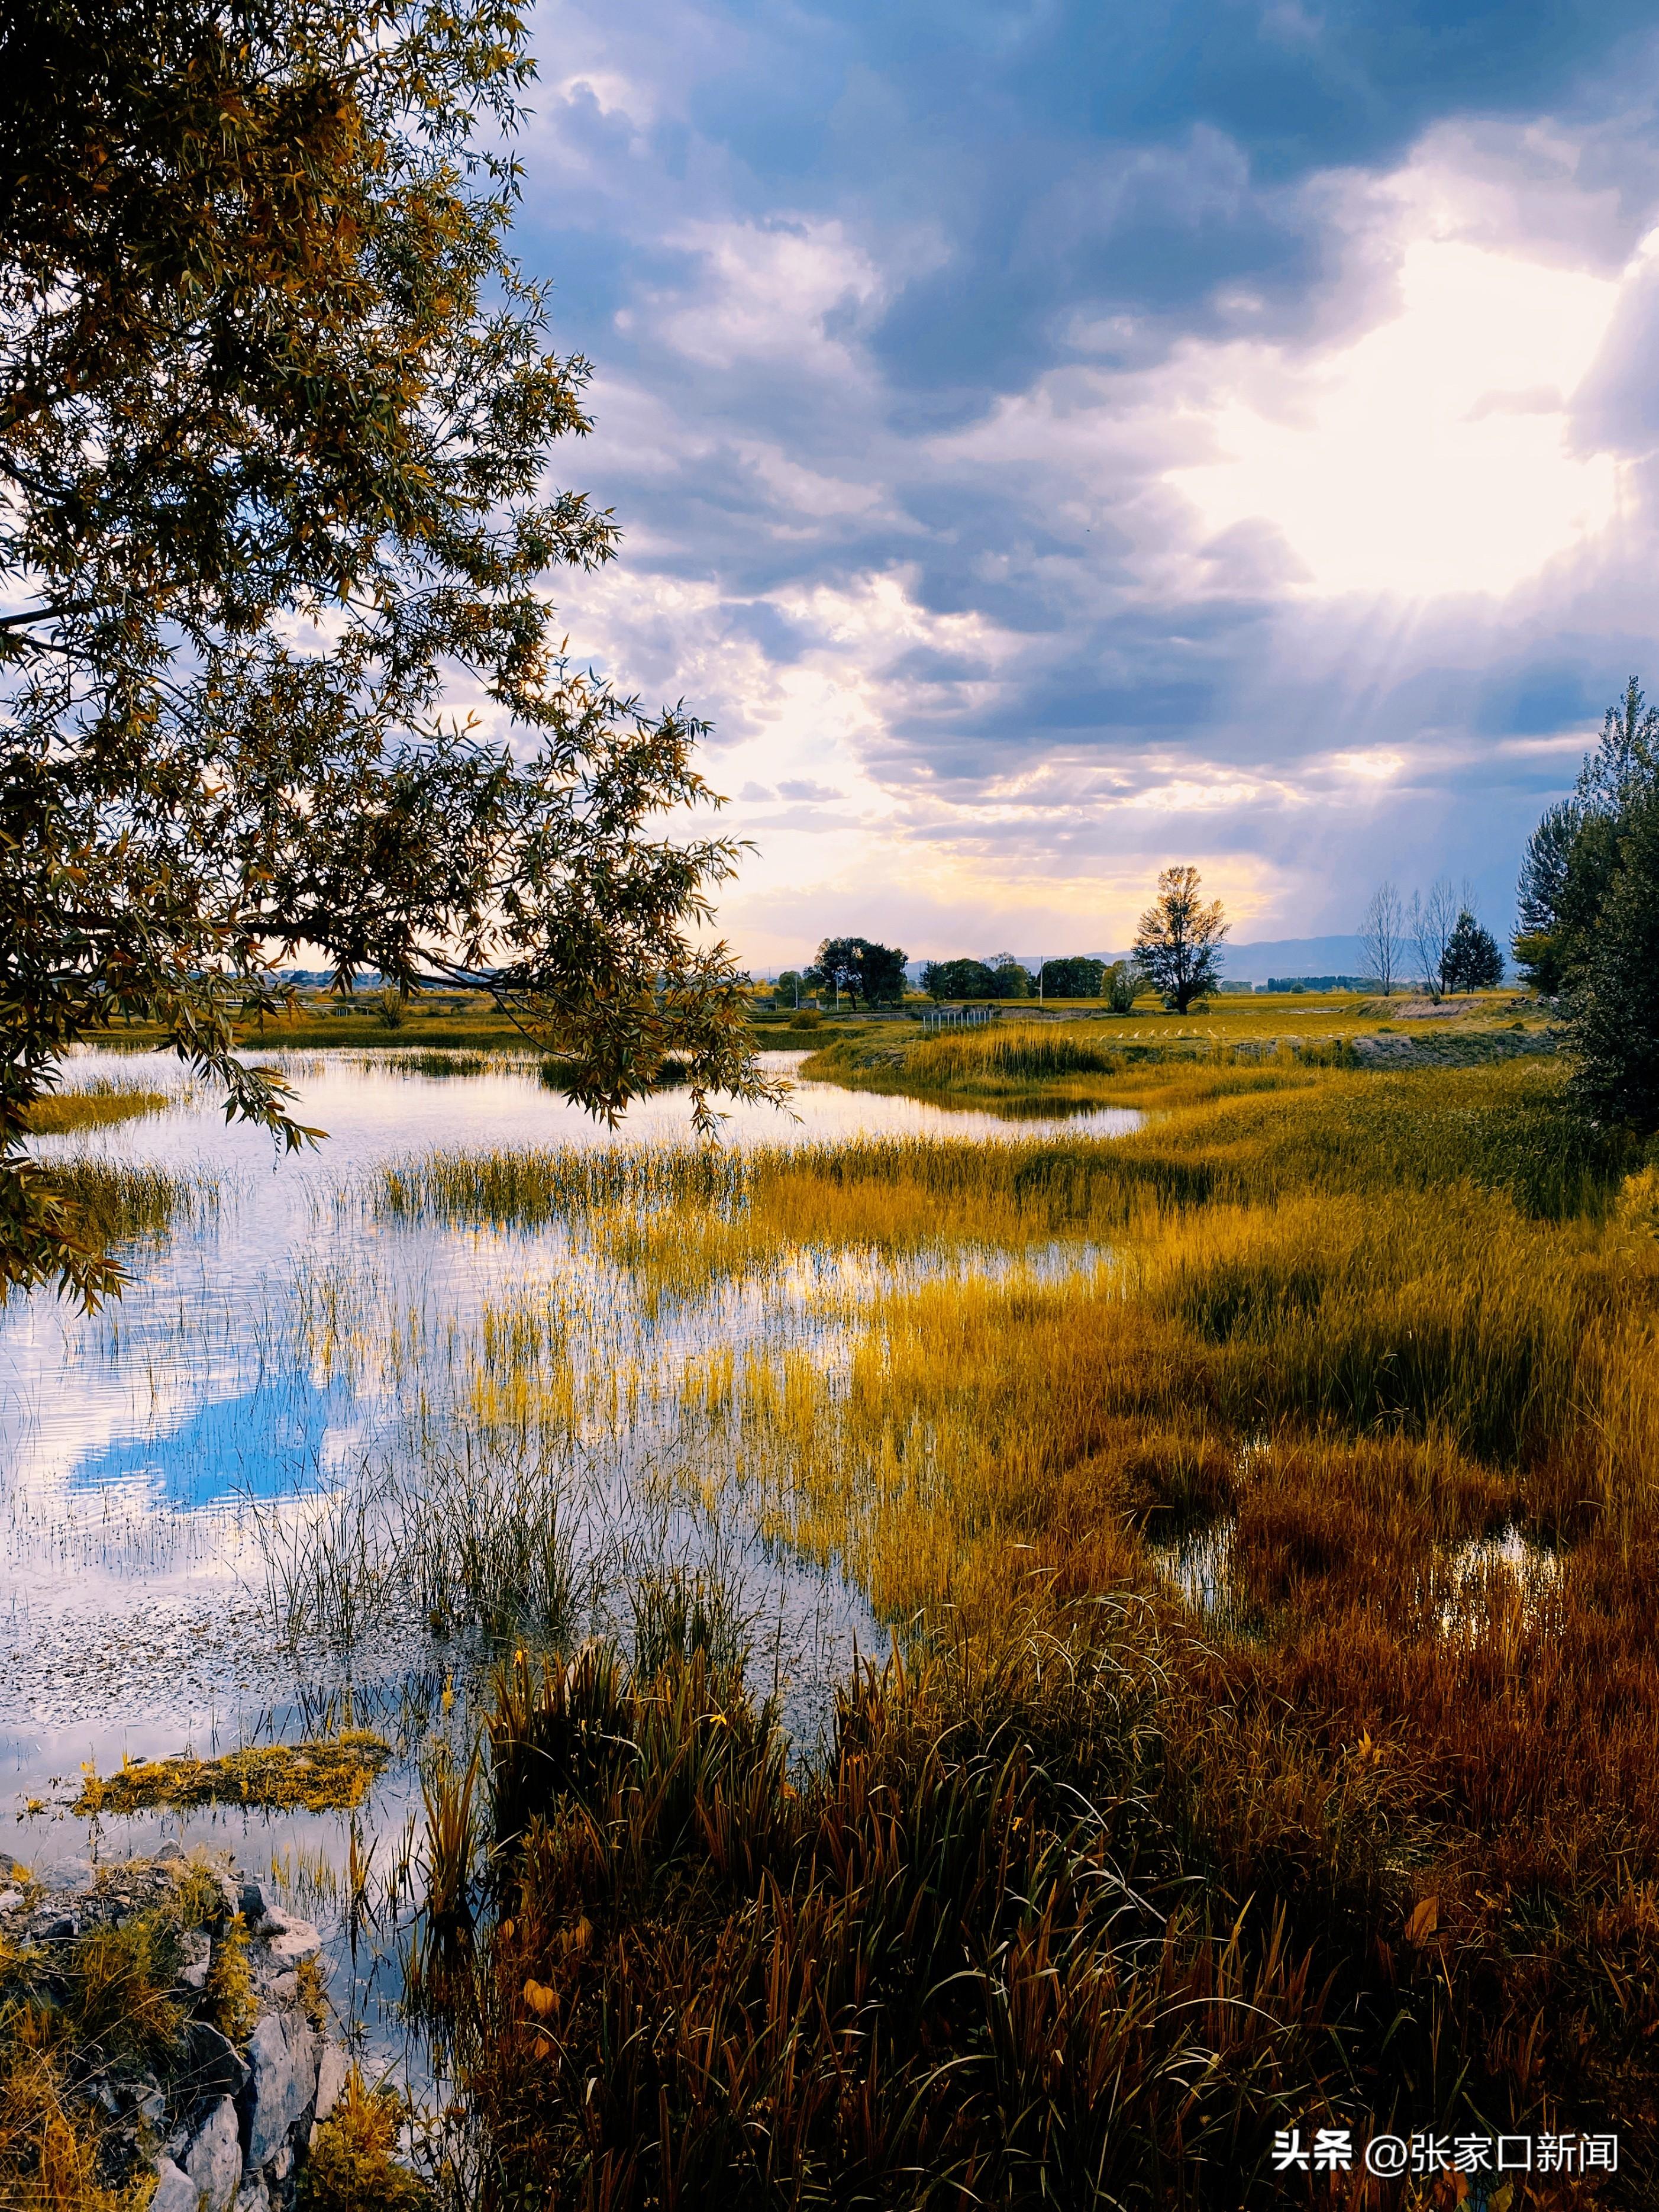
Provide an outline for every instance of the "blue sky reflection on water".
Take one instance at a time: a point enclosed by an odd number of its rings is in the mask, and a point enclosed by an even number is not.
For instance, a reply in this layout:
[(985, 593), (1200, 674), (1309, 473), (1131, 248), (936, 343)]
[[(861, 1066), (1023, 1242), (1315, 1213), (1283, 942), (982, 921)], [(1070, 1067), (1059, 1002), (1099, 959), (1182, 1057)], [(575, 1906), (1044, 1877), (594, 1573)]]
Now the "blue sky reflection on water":
[[(612, 1135), (541, 1089), (528, 1060), (477, 1077), (433, 1079), (380, 1055), (289, 1058), (301, 1117), (331, 1132), (318, 1152), (273, 1166), (268, 1141), (185, 1090), (173, 1062), (85, 1054), (69, 1073), (177, 1089), (179, 1102), (166, 1114), (40, 1146), (50, 1157), (81, 1151), (204, 1177), (213, 1198), (163, 1243), (132, 1251), (131, 1287), (103, 1316), (84, 1316), (45, 1296), (14, 1299), (0, 1314), (0, 1802), (12, 1850), (32, 1863), (153, 1849), (167, 1836), (227, 1850), (276, 1876), (324, 1928), (337, 1971), (335, 2001), (364, 2023), (371, 2051), (400, 2064), (396, 1943), (389, 1932), (354, 1950), (332, 1887), (351, 1846), (389, 1858), (420, 1803), (420, 1759), (439, 1731), (465, 1735), (465, 1649), (437, 1646), (418, 1622), (378, 1629), (346, 1654), (284, 1651), (274, 1632), (257, 1525), (319, 1510), (380, 1468), (466, 1437), (486, 1311), (530, 1313), (544, 1327), (538, 1386), (560, 1363), (594, 1376), (632, 1364), (650, 1382), (641, 1402), (589, 1425), (571, 1459), (599, 1525), (696, 1442), (680, 1435), (676, 1376), (690, 1357), (783, 1330), (833, 1360), (840, 1323), (883, 1279), (867, 1254), (799, 1252), (767, 1284), (718, 1279), (699, 1294), (649, 1304), (617, 1261), (566, 1226), (515, 1232), (380, 1220), (366, 1200), (380, 1165), (441, 1146), (655, 1145), (694, 1142), (683, 1092), (646, 1103)], [(358, 1813), (312, 1814), (220, 1807), (94, 1825), (71, 1814), (82, 1765), (300, 1735), (339, 1721), (349, 1689), (354, 1717), (383, 1728), (398, 1754)], [(755, 1667), (803, 1743), (822, 1725), (825, 1685), (886, 1638), (860, 1591), (736, 1526), (711, 1535), (757, 1618)], [(1045, 1125), (807, 1084), (794, 1093), (795, 1121), (762, 1108), (732, 1115), (727, 1142), (791, 1144), (875, 1133), (975, 1138), (1122, 1132), (1139, 1117), (1108, 1111)], [(672, 1498), (650, 1524), (668, 1559), (710, 1558), (711, 1529)], [(1051, 1247), (1012, 1261), (1043, 1276), (1099, 1261), (1089, 1250)], [(441, 1702), (453, 1676), (463, 1691), (452, 1713)]]
[(243, 1495), (268, 1499), (289, 1493), (297, 1485), (321, 1480), (325, 1443), (355, 1410), (355, 1394), (343, 1381), (319, 1387), (301, 1372), (262, 1380), (234, 1398), (203, 1405), (173, 1430), (147, 1436), (118, 1437), (82, 1455), (71, 1468), (69, 1480), (77, 1490), (143, 1482), (173, 1508), (188, 1510)]
[[(473, 1078), (428, 1078), (380, 1055), (290, 1058), (301, 1117), (331, 1132), (318, 1152), (272, 1167), (268, 1139), (225, 1125), (212, 1102), (186, 1096), (167, 1114), (40, 1147), (161, 1165), (210, 1179), (217, 1200), (161, 1245), (135, 1251), (128, 1293), (103, 1316), (82, 1316), (44, 1297), (15, 1300), (0, 1318), (0, 1528), (7, 1602), (0, 1615), (0, 1703), (14, 1728), (17, 1787), (80, 1761), (173, 1749), (192, 1730), (230, 1731), (291, 1696), (291, 1675), (259, 1615), (264, 1567), (250, 1523), (250, 1499), (283, 1511), (302, 1492), (329, 1492), (380, 1455), (404, 1449), (413, 1408), (471, 1372), (459, 1354), (488, 1303), (517, 1299), (561, 1316), (568, 1358), (590, 1364), (629, 1357), (665, 1373), (712, 1341), (740, 1345), (777, 1323), (811, 1332), (817, 1307), (870, 1272), (859, 1255), (808, 1255), (769, 1290), (720, 1282), (702, 1299), (643, 1315), (626, 1273), (559, 1229), (520, 1234), (377, 1220), (364, 1195), (379, 1165), (441, 1145), (653, 1145), (693, 1142), (684, 1093), (648, 1101), (611, 1135), (540, 1087), (528, 1060)], [(875, 1133), (999, 1139), (1057, 1127), (1110, 1134), (1136, 1120), (1119, 1111), (1045, 1126), (809, 1084), (794, 1093), (794, 1121), (768, 1109), (742, 1109), (728, 1124), (727, 1142), (787, 1144)], [(783, 1558), (756, 1567), (779, 1584), (778, 1603), (878, 1639), (863, 1599)], [(612, 1486), (640, 1466), (673, 1461), (672, 1393), (629, 1431), (599, 1438), (593, 1448)], [(87, 1054), (70, 1074), (179, 1084), (173, 1063)]]

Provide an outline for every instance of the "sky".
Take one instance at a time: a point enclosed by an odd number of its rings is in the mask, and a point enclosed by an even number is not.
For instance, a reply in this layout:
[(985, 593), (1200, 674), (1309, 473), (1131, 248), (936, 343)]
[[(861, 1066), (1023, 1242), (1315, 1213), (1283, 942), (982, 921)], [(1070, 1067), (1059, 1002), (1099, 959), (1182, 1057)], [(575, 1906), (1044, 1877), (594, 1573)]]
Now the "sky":
[(1659, 10), (1620, 0), (1437, 5), (1411, 0), (1201, 0), (1201, 4), (721, 0), (542, 0), (517, 236), (525, 266), (551, 283), (554, 342), (589, 358), (593, 435), (556, 452), (556, 478), (614, 509), (624, 535), (617, 562), (553, 584), (571, 653), (652, 704), (679, 701), (713, 724), (703, 761), (730, 833), (757, 846), (720, 901), (723, 931), (757, 971), (799, 960), (827, 933), (861, 933), (923, 957), (1120, 948), (1166, 865), (1194, 862), (1244, 941), (1352, 931), (1377, 881), (1468, 880), (1490, 926), (1508, 932), (1522, 844), (1633, 672), (1658, 690)]

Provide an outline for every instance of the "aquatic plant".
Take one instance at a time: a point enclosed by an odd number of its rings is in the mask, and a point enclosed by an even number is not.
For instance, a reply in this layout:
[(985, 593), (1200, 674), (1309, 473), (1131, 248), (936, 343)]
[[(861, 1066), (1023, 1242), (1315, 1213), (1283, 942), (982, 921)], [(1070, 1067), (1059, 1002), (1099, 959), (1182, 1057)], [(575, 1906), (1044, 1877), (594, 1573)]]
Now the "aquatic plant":
[(428, 1939), (415, 1996), (439, 2033), (480, 2137), (481, 2204), (507, 2207), (547, 2191), (577, 2205), (626, 2207), (665, 2202), (939, 2203), (959, 2197), (1194, 2205), (1261, 2202), (1273, 2125), (1323, 2104), (1318, 2002), (1267, 1919), (1217, 1926), (1148, 1836), (1141, 1735), (1154, 1664), (1139, 1618), (1099, 1606), (1078, 1612), (1062, 1635), (1014, 1636), (995, 1663), (942, 1657), (921, 1677), (866, 1671), (842, 1696), (831, 1758), (796, 1787), (767, 1715), (700, 1649), (644, 1680), (602, 1648), (498, 1673), (489, 1716), (493, 1907), (465, 1941)]
[(121, 1085), (111, 1079), (100, 1079), (77, 1087), (46, 1093), (32, 1103), (24, 1118), (26, 1128), (31, 1135), (56, 1135), (106, 1127), (167, 1111), (179, 1103), (178, 1092)]
[(297, 2203), (301, 2212), (421, 2212), (435, 2203), (432, 2191), (399, 2156), (402, 2132), (409, 2116), (408, 2101), (388, 2085), (368, 2086), (359, 2066), (353, 2064), (331, 2117), (315, 2129), (308, 2157), (299, 2178)]
[(72, 1809), (79, 1818), (216, 1802), (301, 1808), (309, 1811), (348, 1808), (360, 1802), (372, 1781), (390, 1756), (390, 1746), (372, 1730), (346, 1729), (325, 1740), (249, 1747), (206, 1760), (187, 1753), (156, 1759), (124, 1760), (120, 1768), (101, 1778), (89, 1765), (82, 1769), (82, 1790)]

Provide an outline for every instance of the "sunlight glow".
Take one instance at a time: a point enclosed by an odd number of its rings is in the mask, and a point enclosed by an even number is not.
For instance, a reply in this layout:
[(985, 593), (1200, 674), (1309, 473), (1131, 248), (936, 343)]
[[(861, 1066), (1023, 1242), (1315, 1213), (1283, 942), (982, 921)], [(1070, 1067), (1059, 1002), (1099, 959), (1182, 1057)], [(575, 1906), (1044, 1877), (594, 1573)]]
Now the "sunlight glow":
[(1306, 572), (1306, 587), (1322, 594), (1364, 590), (1411, 597), (1508, 590), (1612, 520), (1617, 475), (1611, 456), (1572, 454), (1567, 437), (1569, 397), (1595, 356), (1620, 289), (1616, 282), (1540, 265), (1462, 244), (1419, 240), (1406, 251), (1401, 275), (1403, 312), (1339, 354), (1302, 370), (1274, 349), (1249, 348), (1231, 395), (1206, 409), (1225, 459), (1170, 472), (1168, 480), (1194, 501), (1212, 534), (1250, 520), (1278, 527)]

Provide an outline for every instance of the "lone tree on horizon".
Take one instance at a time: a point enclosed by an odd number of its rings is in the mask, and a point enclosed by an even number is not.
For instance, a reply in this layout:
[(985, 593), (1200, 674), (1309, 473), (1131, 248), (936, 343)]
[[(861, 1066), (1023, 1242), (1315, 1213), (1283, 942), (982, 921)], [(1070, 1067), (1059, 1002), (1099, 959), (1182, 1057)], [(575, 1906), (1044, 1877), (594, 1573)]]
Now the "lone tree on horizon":
[(1192, 866), (1177, 866), (1161, 872), (1157, 901), (1141, 915), (1133, 949), (1134, 963), (1172, 1012), (1185, 1014), (1194, 1000), (1216, 989), (1219, 983), (1218, 950), (1230, 928), (1219, 901), (1206, 902), (1200, 896), (1200, 872)]
[[(0, 549), (0, 1286), (51, 1283), (92, 1304), (124, 1277), (49, 1170), (25, 1152), (32, 1105), (58, 1081), (67, 1049), (126, 1018), (153, 1023), (227, 1105), (291, 1149), (307, 1141), (281, 1076), (237, 1057), (240, 1024), (286, 1006), (276, 962), (316, 947), (341, 988), (372, 970), (400, 998), (431, 973), (491, 993), (505, 1014), (556, 1060), (566, 1097), (607, 1120), (681, 1065), (703, 1126), (710, 1092), (773, 1097), (753, 1058), (745, 989), (726, 946), (704, 940), (711, 887), (732, 873), (739, 848), (707, 834), (665, 835), (662, 817), (717, 801), (695, 765), (702, 725), (677, 706), (653, 712), (564, 659), (547, 574), (607, 562), (618, 540), (611, 512), (548, 484), (553, 443), (586, 433), (586, 362), (549, 349), (546, 288), (526, 278), (507, 248), (520, 173), (504, 146), (533, 69), (515, 0), (390, 0), (366, 14), (337, 0), (271, 0), (228, 10), (214, 0), (15, 0), (0, 18), (0, 438), (7, 485)], [(457, 688), (488, 721), (449, 709)]]

